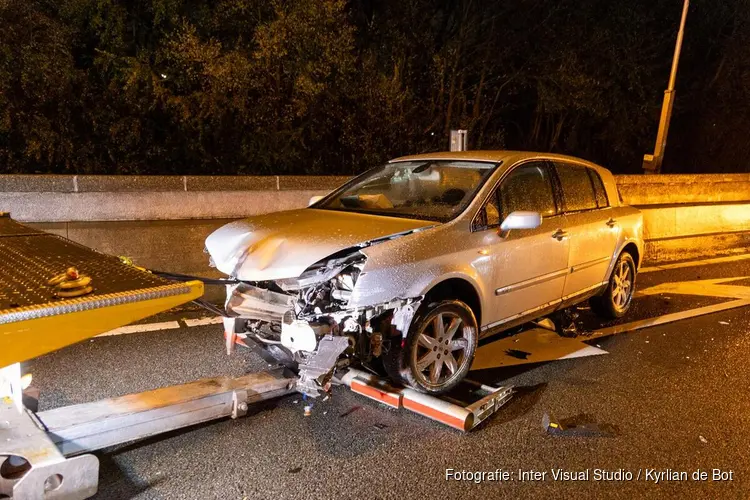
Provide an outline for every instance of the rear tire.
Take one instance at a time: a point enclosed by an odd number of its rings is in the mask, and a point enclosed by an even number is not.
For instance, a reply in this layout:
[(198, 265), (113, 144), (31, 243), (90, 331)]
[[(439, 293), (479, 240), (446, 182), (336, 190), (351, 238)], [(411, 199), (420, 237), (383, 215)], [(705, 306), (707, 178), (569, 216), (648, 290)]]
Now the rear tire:
[(631, 254), (627, 251), (623, 251), (618, 258), (612, 272), (606, 289), (599, 295), (591, 298), (589, 302), (592, 309), (597, 315), (606, 320), (612, 320), (624, 316), (630, 307), (635, 288), (636, 276), (636, 267), (635, 262)]
[(421, 308), (415, 316), (405, 339), (393, 338), (389, 351), (384, 356), (384, 366), (391, 379), (400, 384), (407, 385), (420, 392), (437, 395), (450, 391), (466, 376), (472, 364), (478, 341), (478, 329), (476, 320), (472, 311), (465, 303), (455, 300), (443, 300)]

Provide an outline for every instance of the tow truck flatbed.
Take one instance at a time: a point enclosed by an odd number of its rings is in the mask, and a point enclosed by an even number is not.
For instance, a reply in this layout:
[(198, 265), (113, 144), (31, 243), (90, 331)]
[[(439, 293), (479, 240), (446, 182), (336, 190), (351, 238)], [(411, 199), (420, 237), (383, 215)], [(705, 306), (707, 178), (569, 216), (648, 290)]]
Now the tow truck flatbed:
[[(175, 283), (121, 262), (119, 258), (104, 254), (78, 244), (62, 237), (34, 229), (12, 220), (8, 214), (0, 213), (0, 337), (3, 343), (0, 352), (0, 367), (24, 361), (161, 312), (200, 297), (203, 293), (203, 284), (199, 281)], [(92, 277), (93, 292), (73, 298), (56, 298), (48, 280), (72, 267)]]

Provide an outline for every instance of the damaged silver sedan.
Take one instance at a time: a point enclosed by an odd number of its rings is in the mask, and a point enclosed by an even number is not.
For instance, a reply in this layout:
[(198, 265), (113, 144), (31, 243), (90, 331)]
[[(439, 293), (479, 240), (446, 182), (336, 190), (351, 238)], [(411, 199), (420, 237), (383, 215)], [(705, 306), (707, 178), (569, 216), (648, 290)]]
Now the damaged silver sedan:
[(313, 398), (327, 392), (336, 369), (352, 364), (389, 375), (392, 380), (426, 393), (441, 394), (455, 387), (470, 369), (479, 338), (500, 332), (589, 299), (594, 310), (608, 319), (622, 316), (629, 308), (643, 252), (641, 213), (621, 203), (612, 173), (602, 167), (568, 156), (502, 151), (473, 151), (429, 154), (400, 158), (360, 175), (307, 208), (257, 216), (226, 225), (209, 236), (205, 244), (213, 266), (239, 281), (228, 286), (225, 327), (229, 335), (252, 340), (261, 347), (264, 355), (299, 372), (298, 390)]

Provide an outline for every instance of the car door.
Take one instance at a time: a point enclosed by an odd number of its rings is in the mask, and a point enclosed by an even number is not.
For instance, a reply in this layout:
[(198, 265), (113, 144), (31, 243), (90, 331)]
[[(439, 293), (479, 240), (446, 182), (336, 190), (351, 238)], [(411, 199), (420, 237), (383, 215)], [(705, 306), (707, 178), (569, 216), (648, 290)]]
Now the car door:
[[(555, 193), (552, 168), (545, 161), (531, 161), (513, 167), (505, 176), (477, 215), (474, 226), (476, 231), (493, 231), (492, 244), (488, 249), (492, 265), (492, 275), (490, 280), (494, 289), (489, 291), (491, 308), (485, 315), (485, 328), (491, 328), (557, 304), (561, 299), (567, 271), (569, 240), (562, 235), (564, 222), (560, 203)], [(532, 211), (542, 214), (542, 225), (535, 229), (516, 229), (504, 232), (499, 231), (500, 222), (513, 211)]]
[(556, 161), (554, 163), (563, 196), (563, 208), (565, 215), (565, 229), (570, 239), (569, 264), (570, 271), (565, 281), (563, 293), (564, 300), (568, 300), (595, 290), (606, 282), (609, 265), (614, 255), (619, 237), (620, 228), (613, 216), (613, 209), (610, 205), (600, 176), (594, 169), (581, 165)]

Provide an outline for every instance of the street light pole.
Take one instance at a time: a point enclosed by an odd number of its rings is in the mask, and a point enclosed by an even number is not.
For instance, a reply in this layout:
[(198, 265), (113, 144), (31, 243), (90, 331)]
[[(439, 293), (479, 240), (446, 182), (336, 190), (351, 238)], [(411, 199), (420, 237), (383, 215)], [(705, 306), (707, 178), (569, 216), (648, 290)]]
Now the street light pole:
[(667, 90), (665, 90), (663, 103), (657, 135), (655, 147), (653, 155), (648, 154), (644, 155), (643, 167), (644, 173), (660, 173), (663, 160), (669, 126), (673, 108), (676, 76), (683, 39), (686, 20), (689, 4), (689, 0), (684, 0), (684, 4), (673, 59), (671, 71)]

